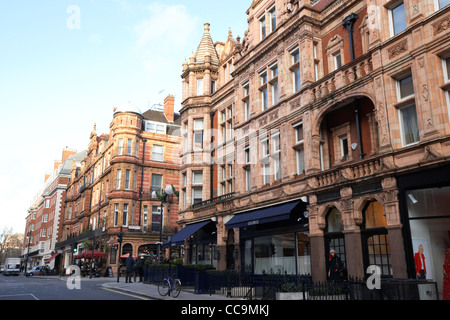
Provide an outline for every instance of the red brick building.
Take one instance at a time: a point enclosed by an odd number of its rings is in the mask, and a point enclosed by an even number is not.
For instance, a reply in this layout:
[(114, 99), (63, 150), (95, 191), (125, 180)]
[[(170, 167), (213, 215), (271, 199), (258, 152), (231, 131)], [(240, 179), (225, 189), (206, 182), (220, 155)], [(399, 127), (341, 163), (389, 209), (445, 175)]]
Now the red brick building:
[(350, 276), (363, 278), (369, 265), (378, 265), (384, 277), (417, 278), (414, 256), (420, 243), (429, 258), (426, 279), (434, 279), (442, 289), (442, 268), (445, 251), (450, 245), (450, 214), (445, 208), (450, 194), (450, 99), (449, 2), (441, 0), (395, 1), (367, 0), (312, 1), (300, 0), (253, 0), (247, 12), (248, 29), (241, 40), (229, 34), (225, 42), (212, 42), (207, 23), (198, 49), (183, 65), (183, 97), (181, 113), (182, 138), (181, 201), (180, 223), (194, 232), (183, 240), (187, 249), (186, 260), (212, 262), (220, 269), (235, 268), (256, 273), (275, 272), (292, 274), (311, 273), (314, 280), (327, 280), (328, 252), (333, 249), (340, 255)]
[[(119, 261), (119, 248), (122, 254), (132, 253), (133, 255), (157, 253), (162, 222), (164, 240), (177, 229), (176, 221), (178, 216), (178, 199), (173, 195), (169, 201), (163, 205), (163, 221), (161, 221), (161, 201), (152, 194), (154, 190), (161, 195), (166, 185), (173, 185), (175, 189), (179, 189), (179, 146), (180, 142), (179, 123), (179, 115), (174, 113), (174, 97), (168, 96), (164, 103), (164, 110), (149, 110), (143, 113), (134, 105), (126, 105), (115, 108), (109, 134), (97, 135), (95, 127), (91, 134), (86, 158), (79, 164), (73, 163), (71, 176), (64, 205), (65, 209), (61, 225), (61, 235), (57, 247), (64, 252), (63, 266), (68, 268), (74, 261), (74, 256), (90, 250), (94, 242), (99, 242), (99, 250), (106, 254), (105, 262), (115, 270)], [(118, 235), (122, 227), (123, 234), (122, 248), (118, 247)]]
[(60, 235), (59, 228), (61, 218), (64, 214), (64, 201), (66, 193), (66, 188), (70, 180), (71, 169), (73, 162), (78, 163), (86, 156), (85, 152), (76, 153), (76, 151), (69, 149), (63, 149), (61, 160), (54, 162), (53, 173), (45, 175), (45, 181), (43, 187), (37, 194), (33, 202), (28, 211), (24, 236), (24, 244), (23, 257), (26, 259), (28, 255), (28, 263), (27, 270), (34, 266), (48, 264), (52, 269), (57, 266), (60, 257), (55, 246)]

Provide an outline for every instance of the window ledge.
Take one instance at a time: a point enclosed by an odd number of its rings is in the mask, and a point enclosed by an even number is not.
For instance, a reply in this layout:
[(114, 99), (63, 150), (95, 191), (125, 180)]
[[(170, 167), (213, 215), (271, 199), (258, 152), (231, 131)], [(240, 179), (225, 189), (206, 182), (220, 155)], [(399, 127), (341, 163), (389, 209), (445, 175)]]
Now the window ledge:
[(446, 83), (439, 87), (442, 89), (445, 90), (449, 90), (450, 88), (450, 81)]
[(397, 109), (399, 109), (408, 105), (415, 104), (415, 96), (414, 96), (407, 98), (393, 105)]

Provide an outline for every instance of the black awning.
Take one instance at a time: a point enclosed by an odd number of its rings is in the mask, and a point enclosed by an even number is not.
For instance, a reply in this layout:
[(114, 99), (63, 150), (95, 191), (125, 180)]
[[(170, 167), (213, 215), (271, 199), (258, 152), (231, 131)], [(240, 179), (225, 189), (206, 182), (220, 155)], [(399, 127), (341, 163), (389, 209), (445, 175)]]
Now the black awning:
[(168, 241), (164, 242), (164, 247), (168, 247), (171, 243), (172, 246), (180, 246), (184, 244), (185, 239), (192, 235), (211, 222), (213, 221), (211, 220), (207, 220), (201, 222), (190, 224), (188, 225), (173, 236), (171, 241), (170, 242)]
[(228, 229), (237, 228), (268, 223), (290, 219), (291, 212), (300, 204), (304, 204), (300, 199), (295, 201), (261, 208), (235, 215), (231, 220), (226, 223), (225, 227)]

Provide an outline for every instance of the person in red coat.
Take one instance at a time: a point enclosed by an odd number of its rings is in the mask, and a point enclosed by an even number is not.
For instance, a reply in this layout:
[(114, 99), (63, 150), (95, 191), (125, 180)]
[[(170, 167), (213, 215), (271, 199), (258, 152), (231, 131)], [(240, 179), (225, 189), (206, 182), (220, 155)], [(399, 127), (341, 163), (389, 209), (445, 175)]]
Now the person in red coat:
[(423, 247), (421, 243), (418, 248), (418, 252), (416, 253), (415, 254), (414, 261), (415, 259), (416, 274), (418, 279), (426, 279), (426, 273), (427, 275), (425, 261), (425, 257), (423, 253)]

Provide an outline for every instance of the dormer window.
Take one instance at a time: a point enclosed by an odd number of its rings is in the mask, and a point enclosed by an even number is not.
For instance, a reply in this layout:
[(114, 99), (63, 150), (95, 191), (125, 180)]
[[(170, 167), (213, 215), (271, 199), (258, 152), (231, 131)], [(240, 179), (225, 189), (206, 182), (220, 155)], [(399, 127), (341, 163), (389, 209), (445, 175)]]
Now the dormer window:
[(272, 7), (271, 7), (261, 15), (258, 19), (260, 26), (260, 37), (261, 41), (265, 39), (269, 33), (273, 32), (276, 28), (276, 9), (274, 4)]
[(268, 10), (269, 15), (270, 23), (271, 30), (269, 31), (273, 32), (276, 28), (276, 14), (275, 5)]
[(155, 133), (164, 134), (166, 133), (166, 124), (162, 123), (155, 122), (151, 121), (145, 121), (145, 131), (147, 132), (151, 132)]
[(259, 20), (260, 28), (260, 34), (261, 40), (265, 39), (267, 34), (266, 33), (266, 20), (265, 13), (257, 20)]

